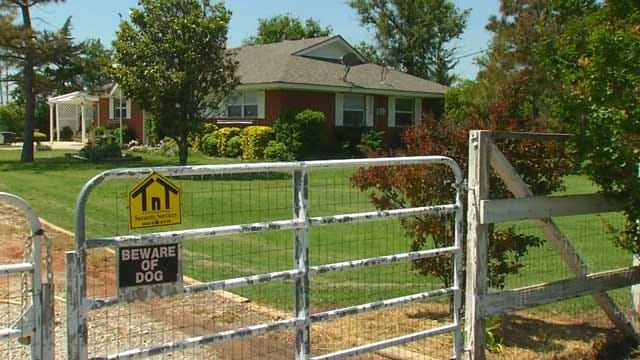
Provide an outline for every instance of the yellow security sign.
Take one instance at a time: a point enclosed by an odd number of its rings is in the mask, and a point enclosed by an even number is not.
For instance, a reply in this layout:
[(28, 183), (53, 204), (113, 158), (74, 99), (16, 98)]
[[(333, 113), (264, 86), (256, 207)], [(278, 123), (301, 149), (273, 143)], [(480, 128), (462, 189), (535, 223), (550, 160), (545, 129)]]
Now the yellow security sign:
[(137, 184), (129, 193), (129, 228), (132, 229), (177, 224), (181, 224), (181, 189), (170, 180), (155, 172), (153, 172)]

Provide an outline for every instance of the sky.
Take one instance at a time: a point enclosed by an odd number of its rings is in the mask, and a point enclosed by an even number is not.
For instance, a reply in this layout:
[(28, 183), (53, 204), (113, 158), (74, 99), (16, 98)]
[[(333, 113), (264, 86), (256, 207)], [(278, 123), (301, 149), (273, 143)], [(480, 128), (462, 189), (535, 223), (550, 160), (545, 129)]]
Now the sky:
[[(304, 19), (311, 17), (317, 20), (324, 26), (331, 26), (335, 35), (339, 34), (354, 45), (362, 41), (373, 42), (373, 31), (360, 25), (356, 11), (347, 6), (347, 0), (228, 0), (224, 3), (233, 13), (229, 29), (229, 47), (239, 46), (243, 40), (255, 34), (257, 30), (258, 19), (286, 13)], [(137, 6), (137, 0), (67, 0), (63, 3), (44, 5), (39, 5), (33, 12), (33, 23), (35, 28), (52, 30), (58, 28), (64, 23), (68, 16), (72, 16), (73, 36), (79, 41), (89, 38), (98, 38), (106, 45), (110, 45), (115, 35), (120, 19), (128, 19), (128, 9)], [(486, 49), (491, 36), (484, 28), (490, 16), (497, 13), (499, 8), (498, 0), (453, 0), (460, 9), (471, 9), (467, 28), (461, 39), (455, 41), (458, 56), (463, 56)], [(473, 60), (475, 56), (469, 56), (461, 59), (454, 72), (464, 79), (474, 79), (478, 70)]]

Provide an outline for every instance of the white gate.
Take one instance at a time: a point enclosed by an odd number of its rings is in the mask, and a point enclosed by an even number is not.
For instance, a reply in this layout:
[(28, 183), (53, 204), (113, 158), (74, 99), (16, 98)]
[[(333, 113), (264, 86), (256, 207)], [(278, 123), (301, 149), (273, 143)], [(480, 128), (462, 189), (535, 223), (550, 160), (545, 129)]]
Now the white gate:
[[(452, 352), (457, 360), (462, 356), (461, 310), (463, 215), (463, 177), (459, 166), (450, 158), (437, 156), (299, 162), (287, 163), (263, 163), (224, 165), (122, 169), (107, 171), (95, 177), (85, 185), (78, 198), (76, 208), (76, 251), (66, 253), (68, 350), (69, 359), (86, 359), (90, 357), (88, 346), (90, 331), (101, 331), (89, 324), (89, 312), (127, 302), (123, 297), (96, 298), (87, 294), (87, 250), (109, 247), (117, 252), (126, 247), (149, 247), (171, 244), (181, 246), (185, 240), (211, 238), (230, 235), (287, 230), (293, 230), (294, 265), (289, 270), (218, 280), (183, 286), (181, 280), (178, 291), (137, 291), (138, 300), (170, 296), (176, 293), (202, 293), (274, 282), (291, 281), (295, 288), (295, 308), (292, 317), (255, 325), (153, 344), (104, 354), (99, 358), (116, 359), (144, 358), (216, 343), (288, 329), (295, 331), (294, 351), (296, 359), (337, 359), (364, 354), (448, 333), (453, 334)], [(235, 175), (265, 172), (291, 172), (293, 176), (293, 217), (285, 220), (241, 224), (88, 239), (86, 235), (86, 207), (92, 191), (107, 179), (143, 178), (153, 172), (172, 178), (191, 176)], [(352, 213), (313, 217), (309, 215), (309, 172), (315, 169), (392, 166), (435, 165), (448, 166), (454, 174), (455, 196), (449, 204)], [(454, 246), (394, 254), (312, 266), (309, 260), (309, 229), (325, 225), (368, 222), (424, 215), (440, 215), (451, 214), (454, 224)], [(309, 303), (309, 276), (367, 267), (432, 258), (442, 256), (453, 256), (452, 286), (446, 288), (326, 311), (311, 313)], [(310, 345), (311, 325), (371, 311), (394, 308), (403, 305), (443, 297), (453, 297), (453, 323), (359, 346), (343, 349), (317, 356), (311, 356)]]
[[(27, 202), (19, 197), (11, 194), (0, 192), (0, 203), (8, 204), (18, 209), (26, 219), (30, 229), (30, 235), (26, 237), (24, 247), (24, 262), (8, 264), (0, 264), (0, 280), (7, 281), (2, 284), (2, 292), (12, 298), (2, 299), (8, 309), (2, 311), (2, 323), (0, 323), (0, 341), (4, 348), (4, 355), (13, 358), (20, 355), (22, 347), (29, 346), (30, 359), (35, 360), (54, 359), (54, 320), (53, 275), (51, 267), (51, 241), (46, 237), (35, 212)], [(46, 242), (46, 283), (42, 282), (42, 244)], [(19, 276), (19, 286), (15, 286), (15, 279)], [(14, 305), (15, 309), (9, 309), (9, 305)]]

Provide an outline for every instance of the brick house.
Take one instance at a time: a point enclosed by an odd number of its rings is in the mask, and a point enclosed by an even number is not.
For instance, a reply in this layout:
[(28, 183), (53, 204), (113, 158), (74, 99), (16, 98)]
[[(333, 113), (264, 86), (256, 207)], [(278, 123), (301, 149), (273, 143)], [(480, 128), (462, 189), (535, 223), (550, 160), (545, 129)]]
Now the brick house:
[[(279, 114), (288, 109), (310, 109), (323, 112), (326, 117), (326, 136), (328, 144), (335, 144), (351, 137), (359, 139), (359, 134), (370, 129), (384, 130), (387, 143), (394, 145), (398, 135), (405, 128), (418, 125), (425, 114), (431, 112), (438, 116), (443, 111), (446, 86), (398, 71), (370, 63), (339, 35), (237, 48), (233, 49), (239, 62), (238, 74), (240, 83), (235, 94), (220, 106), (220, 110), (212, 120), (220, 126), (272, 125)], [(85, 133), (93, 126), (118, 126), (121, 118), (124, 126), (134, 129), (138, 138), (144, 141), (144, 111), (122, 95), (117, 85), (109, 85), (101, 95), (91, 97), (91, 112), (85, 121)], [(76, 121), (74, 131), (81, 131), (81, 121)], [(56, 103), (56, 98), (51, 98), (50, 104)], [(347, 62), (352, 66), (345, 66), (342, 62)]]

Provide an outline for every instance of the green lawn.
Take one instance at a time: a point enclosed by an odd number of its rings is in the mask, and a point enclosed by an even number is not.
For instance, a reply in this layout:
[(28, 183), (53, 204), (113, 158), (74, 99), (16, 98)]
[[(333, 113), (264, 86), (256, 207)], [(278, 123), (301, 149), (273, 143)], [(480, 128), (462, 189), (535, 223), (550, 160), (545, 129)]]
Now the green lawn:
[[(280, 173), (181, 178), (179, 182), (183, 190), (183, 224), (160, 230), (234, 224), (292, 218), (292, 180), (290, 174)], [(34, 165), (18, 163), (19, 151), (0, 151), (0, 190), (16, 193), (29, 201), (43, 218), (68, 229), (73, 229), (73, 209), (78, 192), (86, 181), (103, 170), (124, 166), (150, 166), (173, 165), (177, 160), (158, 156), (144, 155), (144, 161), (122, 164), (92, 164), (65, 158), (63, 152), (40, 152)], [(291, 230), (185, 241), (183, 266), (186, 274), (203, 281), (290, 269), (293, 263), (293, 243)], [(402, 263), (357, 270), (312, 276), (311, 299), (314, 310), (378, 300), (441, 287), (438, 280), (416, 275), (409, 264)], [(320, 227), (311, 229), (310, 256), (312, 265), (405, 252), (411, 243), (396, 220)], [(345, 213), (372, 210), (367, 195), (351, 187), (348, 180), (354, 169), (325, 170), (311, 171), (309, 188), (311, 216)], [(92, 193), (87, 210), (87, 231), (90, 238), (131, 233), (127, 225), (127, 195), (136, 180), (117, 180), (104, 182)], [(612, 246), (606, 238), (601, 218), (597, 216), (561, 218), (558, 223), (594, 270), (604, 270), (627, 265), (630, 257)], [(531, 250), (521, 274), (508, 280), (508, 287), (517, 287), (569, 277), (570, 273), (549, 246)], [(273, 283), (233, 290), (254, 300), (285, 309), (292, 308), (293, 288), (292, 283)], [(568, 193), (591, 193), (597, 188), (582, 176), (571, 176), (567, 178)], [(556, 309), (592, 309), (593, 305), (588, 298), (556, 305)], [(190, 157), (190, 164), (214, 164), (234, 162), (228, 159), (207, 158), (197, 154)], [(517, 225), (527, 232), (539, 234), (538, 230), (530, 222), (522, 222)], [(620, 223), (621, 215), (611, 213), (605, 217), (614, 224)], [(626, 293), (620, 293), (617, 297), (624, 301)]]

